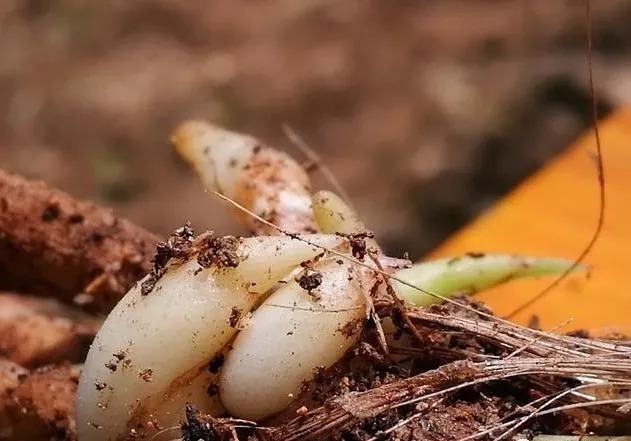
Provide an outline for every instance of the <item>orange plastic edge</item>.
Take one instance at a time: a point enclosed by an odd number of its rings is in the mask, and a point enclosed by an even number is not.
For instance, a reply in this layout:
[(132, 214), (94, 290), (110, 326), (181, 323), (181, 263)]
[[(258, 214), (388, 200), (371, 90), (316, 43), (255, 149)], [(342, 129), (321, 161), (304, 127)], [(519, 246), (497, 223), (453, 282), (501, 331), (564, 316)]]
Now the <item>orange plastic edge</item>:
[[(596, 226), (598, 214), (598, 189), (597, 172), (594, 160), (595, 140), (593, 131), (589, 131), (555, 159), (520, 185), (501, 201), (436, 249), (428, 258), (458, 255), (469, 251), (504, 252), (532, 255), (576, 258), (587, 243)], [(631, 272), (631, 136), (631, 108), (622, 108), (599, 124), (606, 179), (606, 208), (604, 229), (596, 245), (585, 261), (591, 268), (589, 277), (571, 276), (540, 301), (515, 317), (515, 321), (525, 324), (536, 314), (545, 330), (572, 319), (563, 329), (616, 327), (629, 329), (631, 324), (631, 278), (626, 278)], [(550, 278), (535, 280), (515, 281), (481, 294), (480, 298), (501, 315), (507, 314), (536, 294), (551, 282)]]

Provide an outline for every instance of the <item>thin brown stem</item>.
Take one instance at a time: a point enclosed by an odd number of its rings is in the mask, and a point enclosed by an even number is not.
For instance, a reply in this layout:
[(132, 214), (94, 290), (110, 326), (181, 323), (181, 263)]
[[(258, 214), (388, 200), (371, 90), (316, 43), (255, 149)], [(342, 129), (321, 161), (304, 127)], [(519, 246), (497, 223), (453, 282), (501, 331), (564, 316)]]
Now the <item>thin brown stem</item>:
[(591, 4), (589, 0), (585, 0), (586, 26), (587, 70), (588, 68), (589, 88), (591, 99), (591, 114), (596, 144), (596, 162), (599, 200), (598, 215), (596, 226), (588, 243), (574, 261), (572, 265), (566, 269), (563, 273), (539, 293), (507, 315), (506, 318), (510, 319), (534, 304), (548, 294), (572, 273), (573, 273), (589, 254), (593, 248), (600, 236), (605, 222), (606, 202), (606, 195), (604, 161), (598, 123), (598, 102), (594, 84), (594, 73), (592, 57), (592, 32)]

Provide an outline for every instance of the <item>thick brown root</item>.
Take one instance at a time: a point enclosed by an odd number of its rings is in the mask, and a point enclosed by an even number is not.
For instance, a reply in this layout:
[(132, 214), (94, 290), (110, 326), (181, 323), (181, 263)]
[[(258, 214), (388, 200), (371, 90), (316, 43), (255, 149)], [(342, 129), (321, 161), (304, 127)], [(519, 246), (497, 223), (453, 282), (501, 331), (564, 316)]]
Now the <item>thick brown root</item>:
[(24, 296), (12, 293), (0, 292), (0, 355), (27, 368), (31, 368), (63, 361), (79, 362), (83, 360), (98, 329), (99, 324), (97, 320), (77, 314), (68, 307), (60, 304), (53, 299), (46, 299)]
[(0, 288), (53, 296), (65, 302), (78, 301), (92, 311), (107, 312), (138, 279), (149, 271), (154, 248), (159, 238), (125, 219), (114, 216), (111, 211), (88, 202), (78, 201), (67, 194), (52, 188), (41, 182), (29, 181), (17, 175), (0, 170), (0, 275)]
[[(27, 440), (32, 441), (63, 440), (72, 441), (76, 439), (76, 430), (74, 418), (74, 398), (80, 370), (70, 365), (64, 365), (53, 367), (46, 367), (27, 373), (17, 365), (5, 362), (0, 362), (0, 440), (7, 441)], [(7, 379), (7, 386), (2, 389), (3, 378)]]

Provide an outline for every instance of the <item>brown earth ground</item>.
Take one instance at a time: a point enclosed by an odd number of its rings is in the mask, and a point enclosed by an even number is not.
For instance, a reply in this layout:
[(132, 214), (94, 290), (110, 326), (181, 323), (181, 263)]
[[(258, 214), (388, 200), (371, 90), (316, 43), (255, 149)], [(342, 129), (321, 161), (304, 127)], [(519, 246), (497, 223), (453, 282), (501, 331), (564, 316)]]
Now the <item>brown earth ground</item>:
[[(169, 131), (184, 118), (206, 118), (301, 155), (282, 134), (281, 125), (288, 122), (323, 157), (351, 195), (354, 203), (392, 255), (408, 250), (416, 258), (573, 140), (589, 124), (589, 99), (585, 62), (585, 18), (582, 0), (437, 1), (317, 0), (232, 1), (148, 0), (93, 2), (74, 0), (9, 0), (0, 2), (0, 166), (33, 177), (39, 177), (78, 196), (98, 201), (163, 235), (189, 219), (197, 226), (224, 232), (238, 231), (219, 204), (209, 199), (168, 146)], [(629, 51), (631, 40), (631, 3), (624, 0), (592, 1), (597, 87), (603, 112), (631, 98)]]

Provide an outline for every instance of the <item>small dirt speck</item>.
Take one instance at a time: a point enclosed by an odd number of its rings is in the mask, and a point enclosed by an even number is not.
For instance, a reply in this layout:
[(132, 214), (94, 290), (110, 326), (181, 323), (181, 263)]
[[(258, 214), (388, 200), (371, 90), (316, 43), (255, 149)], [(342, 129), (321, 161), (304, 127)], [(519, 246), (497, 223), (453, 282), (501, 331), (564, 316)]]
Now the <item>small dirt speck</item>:
[(69, 224), (79, 224), (83, 222), (85, 218), (84, 217), (82, 214), (73, 214), (69, 216), (67, 221), (68, 221)]
[(537, 330), (541, 330), (541, 321), (539, 316), (535, 314), (533, 314), (528, 320), (527, 324), (526, 325), (528, 328)]
[(371, 361), (380, 362), (384, 361), (385, 357), (380, 353), (370, 344), (366, 342), (361, 342), (358, 346), (352, 353), (356, 356), (361, 356), (366, 358)]
[(209, 372), (213, 373), (214, 374), (218, 373), (220, 369), (223, 365), (225, 358), (223, 353), (219, 353), (221, 354), (218, 354), (209, 362), (208, 367)]
[(151, 368), (147, 368), (140, 370), (138, 373), (138, 375), (142, 380), (146, 382), (150, 382), (152, 381), (153, 371)]
[(41, 216), (42, 221), (46, 222), (50, 222), (58, 218), (60, 214), (60, 210), (58, 205), (54, 203), (52, 203), (45, 208), (42, 213)]
[(127, 354), (126, 353), (126, 352), (122, 350), (113, 354), (113, 355), (117, 360), (121, 361), (125, 359)]
[(117, 370), (117, 365), (114, 363), (110, 361), (106, 363), (105, 362), (105, 367), (111, 371), (114, 372)]
[(579, 338), (583, 338), (587, 339), (591, 337), (590, 336), (589, 331), (588, 331), (584, 329), (578, 329), (568, 332), (567, 335), (570, 336)]
[(482, 258), (486, 255), (484, 253), (476, 252), (467, 252), (466, 255), (467, 256), (475, 259)]
[(447, 263), (448, 266), (451, 266), (457, 264), (461, 259), (461, 257), (452, 257)]
[(208, 396), (212, 397), (217, 395), (219, 390), (219, 388), (217, 384), (213, 383), (208, 386), (206, 392)]
[(174, 231), (166, 241), (158, 243), (152, 262), (153, 266), (148, 276), (141, 284), (141, 293), (144, 297), (149, 294), (166, 271), (167, 264), (171, 258), (184, 259), (189, 255), (193, 243), (194, 231), (188, 222), (184, 226)]
[(305, 290), (311, 295), (313, 295), (312, 291), (317, 288), (322, 284), (323, 278), (322, 273), (318, 271), (310, 269), (306, 269), (296, 280), (296, 281), (301, 288)]
[(100, 380), (98, 380), (94, 383), (96, 391), (100, 391), (106, 388), (107, 386), (108, 385), (104, 382)]
[(231, 312), (229, 319), (229, 324), (232, 328), (236, 328), (242, 315), (242, 310), (236, 307), (232, 307)]
[(103, 243), (105, 237), (104, 236), (101, 232), (95, 231), (93, 231), (89, 236), (89, 240), (95, 243), (95, 244), (99, 244)]

